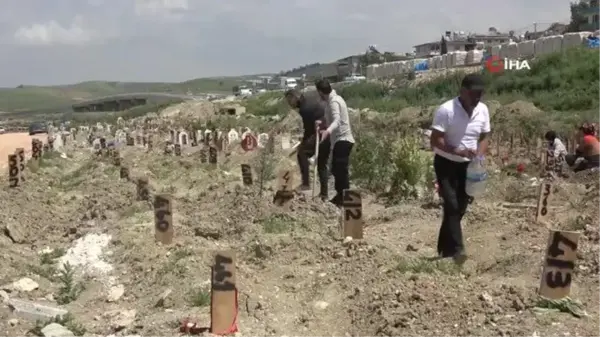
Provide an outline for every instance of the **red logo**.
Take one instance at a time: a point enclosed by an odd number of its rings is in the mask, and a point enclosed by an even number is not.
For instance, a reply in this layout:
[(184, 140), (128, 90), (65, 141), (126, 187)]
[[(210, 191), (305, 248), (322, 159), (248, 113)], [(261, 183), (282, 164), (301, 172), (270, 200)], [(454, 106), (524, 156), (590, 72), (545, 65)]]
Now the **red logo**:
[(246, 135), (242, 140), (242, 147), (246, 152), (254, 150), (257, 146), (257, 139), (252, 134), (248, 132)]
[(504, 69), (504, 61), (498, 56), (491, 56), (486, 60), (485, 65), (486, 69), (491, 73), (499, 73), (503, 71)]

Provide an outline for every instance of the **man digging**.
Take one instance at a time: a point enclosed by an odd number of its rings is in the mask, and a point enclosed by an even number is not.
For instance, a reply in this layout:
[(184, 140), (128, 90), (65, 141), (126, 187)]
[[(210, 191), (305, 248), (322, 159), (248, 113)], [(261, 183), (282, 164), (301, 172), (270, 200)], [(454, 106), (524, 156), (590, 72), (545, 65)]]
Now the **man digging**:
[[(298, 164), (301, 174), (302, 184), (299, 190), (304, 191), (311, 190), (310, 182), (309, 159), (315, 154), (316, 130), (317, 125), (325, 121), (325, 106), (315, 97), (308, 97), (296, 90), (292, 89), (285, 93), (285, 97), (288, 103), (293, 109), (297, 109), (302, 119), (304, 131), (302, 139), (297, 151), (297, 156)], [(328, 197), (328, 171), (327, 164), (331, 147), (329, 139), (325, 139), (319, 146), (318, 156), (316, 162), (320, 184), (320, 191), (319, 195), (322, 200), (326, 201)]]

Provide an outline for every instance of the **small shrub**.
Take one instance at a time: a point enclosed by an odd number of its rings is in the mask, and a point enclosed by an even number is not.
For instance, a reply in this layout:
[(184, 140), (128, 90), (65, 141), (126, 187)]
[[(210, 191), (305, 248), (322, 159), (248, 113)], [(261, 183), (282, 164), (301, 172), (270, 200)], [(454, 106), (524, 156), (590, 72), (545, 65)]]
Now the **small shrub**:
[(67, 304), (77, 299), (78, 297), (84, 289), (83, 284), (75, 281), (75, 272), (73, 268), (69, 263), (65, 263), (62, 268), (59, 272), (59, 276), (58, 278), (61, 283), (61, 287), (59, 289), (59, 293), (56, 300), (58, 304)]
[(262, 222), (263, 232), (271, 234), (280, 234), (291, 231), (293, 227), (295, 220), (289, 216), (285, 214), (277, 214), (266, 218), (261, 221)]
[(195, 307), (204, 307), (209, 305), (211, 301), (211, 297), (210, 290), (209, 290), (205, 288), (200, 288), (192, 291), (192, 293), (190, 297), (191, 305)]

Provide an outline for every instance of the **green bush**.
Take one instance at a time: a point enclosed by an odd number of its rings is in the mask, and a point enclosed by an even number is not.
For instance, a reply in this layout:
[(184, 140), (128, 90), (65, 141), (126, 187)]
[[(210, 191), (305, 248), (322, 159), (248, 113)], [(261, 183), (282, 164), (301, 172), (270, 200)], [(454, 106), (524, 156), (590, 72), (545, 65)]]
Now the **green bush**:
[(416, 199), (420, 197), (419, 192), (433, 180), (432, 161), (431, 154), (421, 150), (421, 139), (414, 135), (409, 134), (390, 136), (383, 136), (373, 131), (369, 131), (360, 134), (357, 140), (356, 149), (352, 157), (352, 180), (363, 188), (383, 196), (387, 196), (389, 200), (395, 202), (410, 199)]

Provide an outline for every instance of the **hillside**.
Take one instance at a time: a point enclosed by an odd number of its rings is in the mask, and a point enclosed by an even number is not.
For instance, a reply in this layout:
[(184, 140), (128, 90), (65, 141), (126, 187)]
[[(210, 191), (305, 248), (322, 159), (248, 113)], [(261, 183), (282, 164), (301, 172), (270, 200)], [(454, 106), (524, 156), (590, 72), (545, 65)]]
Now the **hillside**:
[(61, 110), (76, 102), (116, 94), (146, 92), (153, 92), (185, 94), (189, 91), (194, 94), (207, 93), (231, 93), (232, 87), (238, 84), (246, 78), (255, 77), (249, 76), (214, 78), (200, 78), (178, 83), (160, 83), (92, 81), (69, 85), (53, 86), (20, 86), (16, 88), (0, 88), (0, 111), (24, 111), (47, 110)]

